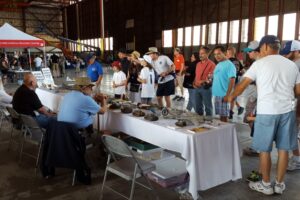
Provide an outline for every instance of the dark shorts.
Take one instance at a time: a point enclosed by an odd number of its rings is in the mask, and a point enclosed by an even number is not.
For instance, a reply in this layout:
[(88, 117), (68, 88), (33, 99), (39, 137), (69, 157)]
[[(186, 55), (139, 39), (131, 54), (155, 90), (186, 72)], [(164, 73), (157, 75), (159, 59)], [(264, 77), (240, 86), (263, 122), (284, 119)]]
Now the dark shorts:
[(175, 94), (175, 85), (174, 80), (172, 80), (165, 83), (159, 84), (158, 83), (157, 93), (156, 91), (156, 96), (169, 96)]

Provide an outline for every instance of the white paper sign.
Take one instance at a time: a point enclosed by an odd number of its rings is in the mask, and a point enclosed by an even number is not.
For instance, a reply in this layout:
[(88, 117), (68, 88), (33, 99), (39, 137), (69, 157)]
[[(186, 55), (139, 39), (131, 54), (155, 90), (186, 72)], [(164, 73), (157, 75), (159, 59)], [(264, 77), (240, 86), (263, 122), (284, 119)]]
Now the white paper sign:
[(42, 72), (44, 76), (44, 82), (45, 84), (49, 84), (54, 85), (54, 82), (50, 68), (42, 68)]
[(32, 73), (35, 77), (37, 79), (37, 83), (38, 87), (41, 87), (45, 79), (45, 78), (42, 72), (40, 71), (32, 71)]

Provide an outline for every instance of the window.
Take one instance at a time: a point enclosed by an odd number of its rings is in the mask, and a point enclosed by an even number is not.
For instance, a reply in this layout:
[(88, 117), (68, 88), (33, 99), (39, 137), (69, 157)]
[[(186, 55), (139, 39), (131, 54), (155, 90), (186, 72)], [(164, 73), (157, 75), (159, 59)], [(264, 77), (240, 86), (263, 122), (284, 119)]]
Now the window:
[(209, 24), (209, 28), (208, 39), (208, 44), (216, 44), (216, 35), (217, 23), (212, 23), (214, 24)]
[(296, 17), (296, 13), (293, 13), (289, 14), (285, 14), (283, 17), (283, 31), (282, 40), (294, 40), (295, 36), (295, 31)]
[(172, 47), (172, 30), (165, 30), (167, 31), (163, 31), (163, 47)]
[(202, 40), (201, 45), (205, 45), (206, 43), (206, 25), (202, 25)]
[(192, 32), (192, 27), (186, 27), (185, 30), (185, 46), (191, 46), (191, 42)]
[(178, 30), (177, 28), (177, 46), (179, 47), (183, 46), (183, 28), (179, 28)]
[(105, 38), (105, 51), (109, 51), (109, 38)]
[(230, 24), (229, 39), (229, 43), (238, 43), (239, 33), (239, 20), (233, 20), (235, 21), (231, 21)]
[(109, 38), (110, 42), (110, 49), (112, 52), (113, 48), (113, 37), (111, 37)]
[(100, 49), (103, 49), (102, 44), (102, 39), (100, 38), (98, 38), (98, 41)]
[(228, 22), (220, 22), (219, 25), (219, 35), (218, 33), (219, 38), (218, 39), (218, 43), (222, 44), (226, 44), (227, 42), (227, 36)]
[(244, 43), (248, 42), (248, 28), (249, 20), (247, 19), (243, 19), (242, 21), (241, 36), (241, 42), (245, 42)]
[(201, 30), (201, 26), (194, 26), (193, 31), (193, 46), (199, 46), (200, 44), (200, 35), (201, 31), (200, 33)]
[(277, 35), (278, 31), (278, 15), (272, 15), (274, 16), (269, 16), (268, 29), (268, 34), (271, 35)]
[(260, 40), (264, 35), (265, 37), (265, 29), (266, 21), (266, 17), (259, 17), (255, 18), (255, 20), (254, 39), (258, 41), (260, 41)]

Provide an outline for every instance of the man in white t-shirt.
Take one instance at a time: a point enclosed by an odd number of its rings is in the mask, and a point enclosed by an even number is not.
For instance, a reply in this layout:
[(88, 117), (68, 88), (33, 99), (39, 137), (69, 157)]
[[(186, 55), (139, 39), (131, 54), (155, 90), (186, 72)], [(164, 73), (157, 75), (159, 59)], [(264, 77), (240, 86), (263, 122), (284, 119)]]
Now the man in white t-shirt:
[(39, 71), (41, 69), (42, 63), (42, 59), (37, 55), (36, 54), (34, 61), (35, 67), (35, 71)]
[[(237, 86), (232, 94), (227, 97), (230, 102), (236, 97), (241, 94), (252, 81), (256, 81), (258, 94), (257, 105), (257, 115), (255, 121), (255, 127), (252, 148), (260, 152), (260, 166), (262, 174), (262, 181), (249, 183), (249, 187), (253, 190), (269, 195), (274, 193), (282, 194), (285, 189), (284, 178), (288, 162), (288, 152), (297, 149), (297, 138), (296, 115), (295, 109), (296, 105), (295, 95), (300, 96), (300, 76), (299, 71), (295, 63), (279, 55), (280, 45), (279, 39), (275, 36), (271, 35), (267, 35), (262, 38), (259, 44), (261, 58), (255, 62), (245, 74), (243, 80)], [(273, 189), (270, 181), (271, 159), (270, 153), (272, 150), (273, 141), (275, 141), (278, 152), (277, 171), (275, 184)]]
[(152, 60), (152, 63), (151, 63), (153, 67), (157, 73), (159, 77), (158, 80), (158, 86), (156, 94), (159, 106), (163, 108), (163, 104), (162, 100), (164, 96), (164, 98), (166, 103), (166, 107), (170, 108), (171, 106), (171, 102), (170, 95), (173, 95), (175, 92), (175, 82), (174, 84), (175, 68), (174, 64), (170, 59), (170, 58), (164, 55), (160, 55), (156, 47), (150, 47), (148, 52), (145, 54), (150, 56)]

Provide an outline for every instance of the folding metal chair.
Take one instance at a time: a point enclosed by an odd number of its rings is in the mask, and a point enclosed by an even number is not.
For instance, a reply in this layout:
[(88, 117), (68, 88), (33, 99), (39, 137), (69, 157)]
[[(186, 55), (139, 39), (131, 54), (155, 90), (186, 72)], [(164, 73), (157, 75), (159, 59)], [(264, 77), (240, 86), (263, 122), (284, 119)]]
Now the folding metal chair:
[[(15, 127), (21, 124), (20, 114), (16, 112), (18, 111), (16, 111), (11, 107), (6, 107), (6, 109), (9, 114), (9, 120), (11, 123), (10, 139), (9, 140), (8, 150), (10, 150), (11, 145), (13, 142), (20, 143), (18, 142), (13, 140), (13, 137), (14, 129), (18, 127)], [(23, 128), (22, 124), (21, 126), (21, 130), (23, 134)]]
[[(38, 165), (39, 163), (41, 150), (43, 142), (45, 131), (39, 126), (37, 122), (33, 117), (28, 115), (20, 114), (20, 117), (24, 127), (24, 133), (23, 138), (21, 142), (20, 155), (19, 159), (19, 163), (21, 163), (22, 157), (23, 154), (36, 159), (35, 173), (36, 172), (37, 172)], [(32, 154), (27, 152), (24, 152), (24, 146), (25, 142), (27, 142), (38, 146), (38, 150), (37, 155)]]
[[(135, 185), (136, 183), (152, 191), (153, 196), (156, 197), (153, 199), (159, 199), (156, 193), (149, 180), (145, 175), (156, 169), (155, 168), (155, 164), (141, 160), (136, 158), (129, 148), (126, 143), (119, 139), (115, 137), (107, 135), (103, 135), (102, 138), (103, 142), (109, 153), (107, 161), (107, 165), (106, 167), (100, 194), (100, 200), (103, 198), (103, 191), (104, 187), (108, 188), (115, 193), (127, 199), (132, 200), (134, 195)], [(124, 179), (132, 182), (131, 187), (130, 196), (128, 197), (105, 185), (106, 180), (108, 172), (115, 174)], [(135, 180), (140, 177), (144, 177), (148, 185), (148, 186), (141, 184)], [(111, 158), (113, 158), (114, 162), (111, 162)]]
[(9, 121), (9, 114), (6, 108), (2, 105), (0, 105), (0, 137), (1, 139), (2, 128), (3, 122), (5, 119)]

